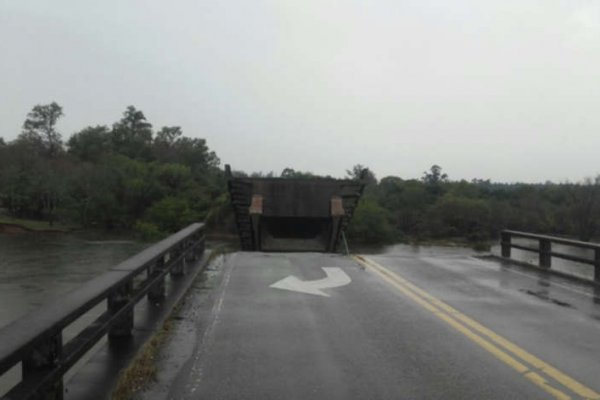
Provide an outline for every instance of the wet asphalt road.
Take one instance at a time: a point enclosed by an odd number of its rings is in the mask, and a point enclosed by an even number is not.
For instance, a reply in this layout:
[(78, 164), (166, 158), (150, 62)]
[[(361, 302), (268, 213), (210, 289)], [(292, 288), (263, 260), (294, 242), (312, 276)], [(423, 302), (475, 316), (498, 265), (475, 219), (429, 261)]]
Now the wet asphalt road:
[[(169, 399), (531, 399), (600, 397), (600, 302), (589, 288), (558, 279), (539, 277), (534, 273), (449, 251), (445, 253), (422, 254), (409, 252), (385, 256), (369, 256), (363, 265), (354, 259), (337, 255), (296, 253), (236, 253), (228, 257), (209, 282), (210, 290), (197, 286), (174, 322), (173, 335), (162, 352), (157, 384), (141, 395), (146, 400)], [(352, 281), (344, 286), (321, 290), (330, 297), (269, 287), (274, 283), (293, 274), (302, 281), (322, 280), (327, 275), (322, 267), (339, 268)]]

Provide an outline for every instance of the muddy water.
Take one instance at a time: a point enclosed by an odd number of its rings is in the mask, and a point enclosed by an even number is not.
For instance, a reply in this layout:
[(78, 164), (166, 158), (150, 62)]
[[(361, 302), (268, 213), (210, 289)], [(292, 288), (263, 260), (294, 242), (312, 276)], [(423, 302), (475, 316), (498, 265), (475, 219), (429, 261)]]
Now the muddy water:
[(125, 239), (88, 234), (73, 235), (69, 234), (28, 233), (10, 234), (0, 234), (0, 327), (52, 300), (78, 287), (83, 283), (101, 274), (114, 265), (143, 249), (147, 244)]

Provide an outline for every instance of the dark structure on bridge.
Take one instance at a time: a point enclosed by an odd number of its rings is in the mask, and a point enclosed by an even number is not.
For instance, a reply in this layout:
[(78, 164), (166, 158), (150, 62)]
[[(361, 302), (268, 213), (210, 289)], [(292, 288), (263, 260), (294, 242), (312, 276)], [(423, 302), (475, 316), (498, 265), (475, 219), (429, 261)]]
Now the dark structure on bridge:
[(229, 190), (242, 250), (249, 251), (302, 251), (335, 252), (341, 240), (343, 232), (350, 221), (364, 188), (364, 180), (343, 180), (324, 178), (262, 178), (232, 177), (230, 166), (226, 166)]

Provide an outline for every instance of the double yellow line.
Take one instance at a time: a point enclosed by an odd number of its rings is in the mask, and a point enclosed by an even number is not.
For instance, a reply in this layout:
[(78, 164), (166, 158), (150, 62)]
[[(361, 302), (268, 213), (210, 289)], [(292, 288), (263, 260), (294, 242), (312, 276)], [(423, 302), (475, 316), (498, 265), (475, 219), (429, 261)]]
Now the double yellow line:
[(500, 360), (521, 374), (527, 379), (557, 399), (571, 399), (570, 392), (579, 398), (600, 400), (600, 394), (584, 385), (511, 342), (440, 300), (426, 292), (400, 276), (370, 259), (360, 256), (351, 256), (359, 263), (382, 278), (415, 302), (458, 331)]

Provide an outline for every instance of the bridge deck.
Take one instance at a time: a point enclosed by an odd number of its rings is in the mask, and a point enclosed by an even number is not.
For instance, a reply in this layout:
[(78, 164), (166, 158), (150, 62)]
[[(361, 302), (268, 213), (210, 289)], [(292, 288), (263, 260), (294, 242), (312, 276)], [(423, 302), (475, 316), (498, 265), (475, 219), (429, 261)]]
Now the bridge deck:
[[(182, 310), (171, 340), (164, 350), (158, 383), (142, 396), (146, 399), (187, 399), (208, 398), (231, 399), (444, 399), (463, 398), (492, 399), (597, 398), (600, 387), (597, 377), (600, 370), (600, 308), (592, 291), (552, 278), (546, 278), (458, 253), (414, 253), (408, 250), (389, 256), (367, 256), (366, 265), (339, 255), (240, 253), (230, 255), (217, 275), (214, 288), (207, 295), (191, 296)], [(317, 292), (312, 294), (269, 286), (290, 275), (297, 277), (275, 286)], [(321, 281), (306, 286), (299, 281)]]

